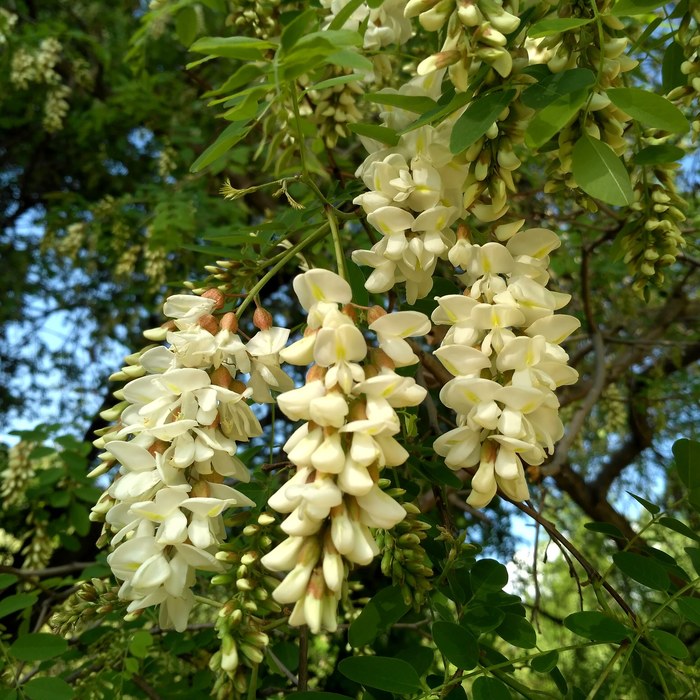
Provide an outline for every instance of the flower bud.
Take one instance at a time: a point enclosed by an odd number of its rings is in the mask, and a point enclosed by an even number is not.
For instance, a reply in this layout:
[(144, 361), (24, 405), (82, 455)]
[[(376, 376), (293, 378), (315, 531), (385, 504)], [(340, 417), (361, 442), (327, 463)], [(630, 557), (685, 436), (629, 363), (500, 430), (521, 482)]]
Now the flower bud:
[(204, 298), (215, 300), (215, 304), (214, 308), (219, 309), (223, 307), (225, 302), (225, 297), (222, 291), (216, 288), (210, 288), (200, 295)]
[(272, 316), (268, 311), (261, 307), (257, 307), (253, 315), (253, 322), (254, 326), (261, 330), (269, 330), (273, 324), (273, 320)]

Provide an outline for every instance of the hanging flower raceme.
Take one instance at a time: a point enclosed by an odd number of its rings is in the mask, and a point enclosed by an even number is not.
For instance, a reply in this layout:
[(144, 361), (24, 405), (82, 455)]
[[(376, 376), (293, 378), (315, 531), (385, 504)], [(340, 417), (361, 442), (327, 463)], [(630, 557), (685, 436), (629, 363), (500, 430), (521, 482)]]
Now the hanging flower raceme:
[(272, 571), (288, 572), (272, 595), (281, 604), (295, 604), (289, 623), (293, 625), (307, 624), (314, 633), (323, 628), (333, 632), (337, 626), (337, 608), (349, 566), (366, 565), (380, 552), (370, 528), (389, 529), (405, 518), (405, 509), (378, 486), (380, 469), (402, 465), (409, 455), (394, 437), (400, 432), (400, 421), (395, 409), (419, 405), (427, 392), (412, 379), (397, 375), (393, 368), (418, 362), (404, 338), (424, 334), (431, 328), (428, 318), (414, 311), (384, 315), (383, 309), (369, 309), (370, 330), (377, 332), (380, 348), (370, 349), (355, 321), (349, 284), (329, 271), (313, 269), (294, 279), (294, 289), (309, 318), (305, 336), (281, 352), (282, 360), (299, 365), (312, 364), (303, 387), (283, 393), (277, 398), (281, 410), (291, 419), (304, 421), (283, 446), (297, 472), (268, 500), (271, 508), (287, 516), (281, 527), (288, 537), (261, 560)]
[(549, 230), (534, 228), (512, 235), (522, 226), (521, 222), (496, 227), (496, 236), (508, 243), (491, 242), (481, 245), (471, 244), (465, 230), (449, 254), (451, 262), (463, 271), (462, 280), (467, 287), (463, 295), (450, 295), (440, 298), (432, 319), (435, 324), (450, 326), (440, 347), (434, 354), (454, 377), (440, 391), (441, 403), (457, 412), (457, 427), (437, 438), (434, 447), (452, 470), (479, 466), (473, 477), (469, 504), (479, 508), (489, 503), (499, 487), (512, 499), (520, 501), (529, 498), (523, 465), (540, 465), (563, 434), (555, 388), (577, 382), (578, 373), (567, 365), (568, 356), (559, 344), (580, 325), (576, 318), (553, 313), (569, 301), (568, 295), (547, 290), (549, 253), (560, 245), (559, 238)]
[[(237, 319), (233, 313), (222, 313), (224, 298), (219, 290), (210, 290), (202, 295), (175, 295), (166, 300), (163, 312), (172, 320), (160, 328), (145, 332), (149, 340), (167, 340), (168, 346), (154, 346), (127, 359), (131, 363), (112, 379), (135, 377), (117, 394), (124, 401), (106, 414), (109, 419), (119, 417), (119, 422), (95, 443), (108, 451), (101, 455), (104, 465), (95, 472), (102, 473), (118, 462), (120, 472), (93, 510), (93, 519), (104, 519), (114, 548), (107, 560), (115, 575), (122, 583), (118, 597), (129, 601), (129, 613), (160, 603), (160, 625), (184, 629), (194, 601), (195, 570), (221, 571), (221, 563), (214, 557), (225, 536), (223, 513), (229, 508), (255, 505), (246, 496), (223, 482), (228, 478), (248, 482), (250, 473), (236, 455), (237, 443), (261, 434), (260, 424), (246, 401), (252, 396), (257, 401), (271, 401), (270, 389), (285, 390), (294, 384), (279, 368), (279, 353), (290, 331), (266, 325), (245, 345), (237, 333)], [(238, 378), (239, 373), (251, 375), (248, 388)]]

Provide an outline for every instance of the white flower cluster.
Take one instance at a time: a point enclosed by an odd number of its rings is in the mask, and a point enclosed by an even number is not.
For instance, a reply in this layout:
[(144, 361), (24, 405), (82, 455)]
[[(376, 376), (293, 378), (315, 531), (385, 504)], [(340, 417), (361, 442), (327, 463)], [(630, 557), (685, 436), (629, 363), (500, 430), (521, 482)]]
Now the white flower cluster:
[(479, 465), (473, 477), (469, 504), (477, 508), (488, 504), (499, 486), (511, 499), (520, 501), (529, 498), (523, 465), (540, 465), (564, 432), (558, 413), (559, 402), (553, 390), (560, 386), (575, 383), (579, 374), (567, 365), (568, 354), (558, 345), (580, 325), (575, 317), (553, 313), (568, 302), (569, 295), (547, 290), (549, 253), (560, 245), (559, 237), (546, 229), (532, 228), (513, 235), (524, 223), (520, 222), (496, 227), (496, 236), (508, 243), (489, 242), (484, 245), (471, 244), (464, 235), (450, 251), (450, 261), (463, 271), (462, 279), (468, 287), (462, 295), (450, 295), (440, 298), (432, 317), (434, 324), (450, 326), (440, 348), (434, 353), (454, 378), (447, 382), (440, 393), (441, 403), (457, 412), (457, 427), (440, 436), (433, 447), (453, 470)]
[[(378, 293), (387, 291), (400, 282), (406, 282), (406, 294), (409, 304), (427, 295), (431, 291), (433, 274), (439, 259), (445, 259), (456, 239), (450, 227), (463, 213), (463, 186), (468, 170), (464, 159), (452, 155), (449, 148), (450, 135), (457, 115), (453, 115), (436, 127), (426, 126), (404, 133), (395, 147), (386, 147), (375, 141), (363, 139), (370, 153), (356, 173), (370, 190), (355, 198), (354, 203), (361, 205), (368, 215), (367, 220), (383, 236), (371, 249), (355, 251), (351, 257), (356, 263), (374, 268), (366, 283), (367, 290)], [(438, 97), (442, 72), (427, 77), (414, 79), (400, 88), (399, 95)], [(382, 114), (383, 124), (399, 132), (415, 119), (415, 114), (399, 109), (390, 109)]]
[[(129, 602), (129, 613), (160, 603), (160, 625), (184, 630), (194, 601), (195, 570), (218, 571), (221, 567), (215, 555), (225, 535), (222, 513), (232, 506), (252, 506), (252, 501), (223, 482), (229, 477), (248, 482), (250, 473), (236, 455), (237, 443), (261, 434), (261, 426), (245, 400), (251, 396), (258, 401), (271, 401), (270, 389), (283, 390), (294, 385), (279, 367), (278, 355), (290, 331), (272, 326), (259, 331), (245, 346), (238, 335), (235, 315), (229, 312), (218, 317), (213, 314), (224, 305), (223, 294), (213, 289), (201, 295), (173, 295), (165, 301), (164, 314), (174, 320), (164, 327), (145, 332), (151, 340), (167, 340), (168, 346), (156, 346), (146, 350), (112, 379), (132, 378), (117, 395), (125, 400), (105, 415), (110, 420), (120, 413), (120, 423), (95, 444), (106, 447), (104, 471), (116, 459), (121, 466), (117, 478), (94, 509), (96, 519), (104, 515), (115, 549), (107, 560), (116, 577), (123, 581), (118, 595)], [(251, 374), (248, 389), (237, 377), (238, 373)]]
[(18, 20), (18, 15), (0, 7), (0, 46), (7, 43), (7, 39)]
[[(371, 7), (366, 3), (361, 3), (344, 23), (342, 28), (357, 31), (365, 24), (363, 45), (365, 49), (378, 49), (393, 44), (404, 44), (412, 35), (411, 21), (403, 16), (407, 0), (385, 0), (375, 7)], [(330, 10), (328, 24), (348, 5), (348, 0), (321, 0), (322, 6)]]
[(280, 353), (283, 360), (301, 366), (314, 362), (304, 386), (278, 396), (279, 408), (292, 420), (305, 420), (283, 447), (297, 471), (267, 502), (274, 510), (288, 515), (280, 527), (289, 537), (261, 559), (271, 571), (289, 572), (272, 594), (279, 604), (295, 604), (289, 622), (293, 625), (307, 624), (314, 634), (323, 628), (333, 632), (337, 626), (336, 612), (348, 565), (368, 565), (379, 551), (370, 528), (391, 528), (406, 517), (405, 509), (378, 486), (380, 468), (403, 465), (409, 454), (394, 437), (401, 431), (396, 408), (419, 405), (427, 392), (412, 379), (399, 376), (393, 369), (418, 362), (405, 338), (426, 333), (430, 326), (428, 318), (414, 311), (383, 315), (369, 313), (370, 329), (378, 335), (379, 348), (369, 351), (363, 334), (354, 321), (352, 310), (343, 307), (351, 301), (351, 288), (344, 280), (329, 271), (313, 269), (294, 279), (294, 289), (309, 317), (306, 335)]

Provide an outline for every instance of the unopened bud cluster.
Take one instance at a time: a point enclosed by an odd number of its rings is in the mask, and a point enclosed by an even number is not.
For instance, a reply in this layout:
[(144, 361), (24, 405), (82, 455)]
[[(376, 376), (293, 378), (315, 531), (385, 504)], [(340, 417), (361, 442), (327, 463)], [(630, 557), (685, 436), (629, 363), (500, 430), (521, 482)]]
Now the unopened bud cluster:
[[(224, 568), (215, 555), (226, 535), (222, 513), (232, 506), (242, 507), (254, 505), (248, 498), (224, 482), (229, 479), (249, 481), (248, 469), (236, 456), (237, 443), (261, 434), (261, 426), (246, 401), (250, 397), (259, 402), (272, 401), (270, 390), (286, 389), (293, 384), (280, 368), (278, 354), (288, 338), (288, 329), (270, 327), (255, 334), (245, 345), (237, 333), (238, 323), (234, 313), (224, 311), (225, 298), (219, 289), (209, 289), (200, 296), (177, 294), (166, 299), (163, 313), (171, 319), (165, 326), (145, 332), (147, 339), (166, 342), (130, 356), (123, 370), (112, 376), (113, 380), (131, 379), (116, 395), (122, 401), (102, 415), (108, 420), (120, 419), (117, 425), (108, 429), (95, 444), (108, 450), (101, 457), (104, 464), (93, 473), (103, 473), (116, 462), (120, 465), (118, 476), (93, 509), (93, 519), (105, 521), (114, 550), (107, 560), (116, 577), (123, 581), (118, 595), (129, 602), (129, 614), (153, 605), (160, 605), (160, 625), (184, 630), (195, 599), (192, 592), (198, 570), (221, 572)], [(247, 387), (238, 374), (250, 375)]]
[(569, 295), (547, 291), (549, 253), (560, 245), (559, 237), (546, 229), (530, 229), (517, 233), (523, 221), (496, 227), (496, 236), (508, 243), (490, 242), (483, 245), (472, 244), (465, 230), (450, 254), (450, 261), (463, 272), (462, 279), (466, 286), (464, 294), (442, 296), (432, 317), (434, 324), (450, 326), (436, 355), (453, 377), (440, 392), (441, 403), (457, 412), (457, 427), (437, 438), (433, 447), (451, 469), (478, 467), (472, 479), (472, 491), (467, 502), (475, 508), (489, 503), (499, 487), (512, 499), (520, 501), (529, 498), (523, 465), (540, 465), (563, 434), (563, 426), (558, 414), (559, 402), (554, 392), (557, 387), (577, 382), (578, 373), (567, 365), (568, 354), (558, 345), (581, 324), (576, 318), (553, 313), (568, 302)]
[(76, 635), (94, 619), (117, 610), (124, 609), (124, 604), (118, 599), (117, 588), (105, 580), (94, 578), (89, 581), (85, 581), (79, 584), (78, 590), (71, 594), (56, 612), (50, 617), (49, 624), (54, 633), (63, 637)]
[(272, 595), (280, 604), (295, 604), (289, 619), (290, 625), (308, 625), (312, 632), (337, 629), (337, 606), (342, 594), (349, 567), (369, 564), (380, 552), (371, 528), (391, 529), (407, 515), (405, 509), (380, 487), (380, 469), (402, 465), (409, 455), (394, 437), (401, 431), (396, 409), (420, 404), (427, 392), (412, 379), (399, 376), (393, 368), (418, 362), (404, 338), (425, 333), (430, 322), (416, 311), (381, 315), (375, 308), (369, 330), (377, 333), (380, 349), (369, 349), (362, 331), (357, 327), (349, 283), (329, 271), (313, 269), (295, 278), (293, 286), (301, 304), (308, 313), (306, 335), (280, 353), (285, 361), (302, 366), (313, 363), (304, 386), (278, 396), (279, 409), (290, 419), (304, 421), (283, 447), (297, 472), (268, 500), (269, 507), (288, 516), (280, 526), (288, 538), (261, 559), (268, 569), (287, 573)]

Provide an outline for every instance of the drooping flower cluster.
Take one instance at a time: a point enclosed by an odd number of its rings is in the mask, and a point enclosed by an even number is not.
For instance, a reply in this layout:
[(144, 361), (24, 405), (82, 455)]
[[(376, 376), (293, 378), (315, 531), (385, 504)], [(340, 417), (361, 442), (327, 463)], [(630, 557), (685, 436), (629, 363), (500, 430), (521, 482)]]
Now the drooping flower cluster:
[[(450, 227), (464, 213), (462, 188), (468, 170), (464, 160), (453, 156), (449, 148), (450, 135), (454, 122), (454, 116), (445, 120), (438, 126), (426, 126), (404, 133), (395, 147), (385, 147), (377, 141), (363, 140), (370, 153), (355, 175), (362, 178), (369, 191), (355, 198), (354, 202), (362, 206), (368, 216), (367, 220), (383, 237), (369, 250), (355, 251), (352, 256), (356, 263), (374, 268), (366, 283), (367, 289), (373, 292), (386, 292), (399, 282), (406, 282), (406, 295), (410, 304), (427, 295), (432, 287), (432, 278), (438, 260), (447, 258), (447, 252), (455, 241), (455, 235)], [(399, 95), (438, 98), (442, 72), (412, 80), (400, 88)], [(389, 109), (382, 114), (383, 124), (399, 132), (417, 116), (403, 109)]]
[(315, 268), (294, 279), (294, 289), (309, 318), (305, 336), (280, 353), (285, 361), (299, 365), (312, 364), (303, 387), (279, 395), (277, 404), (289, 419), (305, 421), (286, 442), (284, 449), (297, 472), (267, 501), (270, 507), (287, 516), (281, 527), (288, 537), (261, 560), (272, 571), (289, 572), (272, 595), (281, 604), (295, 604), (289, 623), (293, 625), (308, 624), (312, 631), (337, 629), (336, 612), (348, 566), (369, 564), (379, 551), (370, 528), (391, 528), (405, 517), (405, 509), (379, 487), (379, 473), (382, 468), (402, 465), (409, 455), (394, 437), (401, 431), (396, 409), (420, 404), (427, 392), (412, 379), (399, 376), (393, 369), (418, 361), (404, 338), (425, 333), (431, 325), (427, 317), (413, 311), (385, 315), (376, 309), (369, 312), (369, 329), (377, 334), (380, 348), (369, 350), (364, 336), (354, 319), (350, 285), (335, 274)]
[(432, 317), (435, 324), (450, 326), (440, 348), (434, 353), (454, 378), (447, 382), (440, 393), (441, 403), (457, 412), (457, 427), (437, 438), (434, 447), (452, 470), (477, 466), (468, 503), (476, 507), (483, 507), (493, 498), (499, 486), (513, 500), (527, 500), (528, 492), (523, 465), (540, 465), (564, 432), (558, 413), (559, 402), (553, 390), (560, 386), (575, 383), (578, 373), (567, 365), (568, 354), (558, 345), (581, 324), (575, 317), (553, 313), (569, 301), (568, 295), (547, 290), (549, 253), (560, 245), (559, 237), (546, 229), (533, 228), (513, 235), (523, 221), (498, 227), (495, 234), (507, 244), (492, 242), (481, 245), (472, 244), (464, 231), (450, 253), (450, 261), (463, 271), (462, 278), (467, 287), (463, 295), (450, 295), (440, 298)]
[[(173, 320), (164, 327), (145, 333), (150, 339), (167, 341), (168, 346), (154, 346), (137, 356), (115, 378), (135, 377), (118, 393), (123, 402), (108, 413), (108, 419), (120, 414), (120, 423), (96, 443), (107, 448), (103, 472), (116, 460), (120, 465), (119, 474), (95, 508), (94, 517), (104, 516), (114, 550), (107, 560), (116, 577), (123, 581), (118, 597), (130, 601), (129, 613), (153, 605), (161, 604), (160, 625), (184, 629), (195, 598), (192, 593), (196, 570), (219, 571), (221, 565), (214, 556), (225, 534), (222, 515), (229, 507), (253, 506), (252, 501), (223, 481), (230, 478), (248, 482), (249, 472), (236, 456), (237, 443), (261, 434), (261, 426), (245, 400), (251, 396), (257, 401), (271, 401), (270, 389), (283, 390), (293, 385), (279, 367), (278, 353), (287, 340), (289, 331), (268, 325), (244, 345), (237, 332), (237, 323), (234, 313), (215, 315), (225, 303), (221, 291), (211, 290), (202, 295), (173, 295), (164, 304), (164, 314)], [(238, 373), (251, 375), (248, 388), (237, 377)]]

